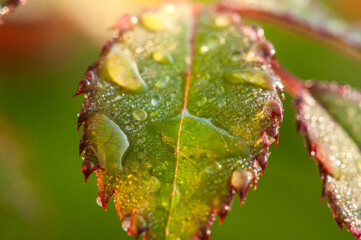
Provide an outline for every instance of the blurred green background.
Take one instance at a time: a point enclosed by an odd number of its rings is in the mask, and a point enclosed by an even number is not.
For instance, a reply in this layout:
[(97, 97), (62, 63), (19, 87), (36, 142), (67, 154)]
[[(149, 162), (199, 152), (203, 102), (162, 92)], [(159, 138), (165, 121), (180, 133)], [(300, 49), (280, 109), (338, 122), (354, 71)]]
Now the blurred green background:
[[(110, 203), (107, 212), (96, 204), (97, 186), (94, 174), (85, 185), (80, 168), (82, 161), (78, 156), (77, 146), (81, 135), (76, 129), (77, 115), (81, 107), (82, 97), (72, 98), (77, 86), (89, 64), (96, 60), (103, 41), (113, 35), (108, 29), (119, 15), (125, 12), (137, 13), (140, 7), (151, 5), (160, 1), (136, 1), (132, 4), (124, 0), (86, 1), (82, 0), (76, 1), (67, 0), (50, 2), (33, 0), (17, 10), (0, 29), (0, 239), (7, 239), (130, 239), (122, 229), (113, 203)], [(271, 146), (272, 152), (267, 169), (259, 183), (257, 191), (251, 191), (244, 206), (240, 207), (238, 197), (236, 197), (231, 211), (221, 227), (217, 218), (212, 227), (212, 239), (354, 239), (347, 231), (341, 232), (332, 217), (325, 200), (320, 204), (321, 182), (315, 162), (309, 156), (304, 146), (303, 135), (297, 135), (291, 98), (286, 94), (284, 121), (281, 126), (279, 147)], [(276, 46), (278, 60), (293, 73), (304, 79), (331, 80), (361, 88), (361, 69), (360, 64), (308, 39), (268, 25), (263, 25), (268, 39)], [(341, 14), (353, 19), (361, 19), (360, 13), (354, 11), (352, 2), (347, 0), (349, 7), (336, 7)]]

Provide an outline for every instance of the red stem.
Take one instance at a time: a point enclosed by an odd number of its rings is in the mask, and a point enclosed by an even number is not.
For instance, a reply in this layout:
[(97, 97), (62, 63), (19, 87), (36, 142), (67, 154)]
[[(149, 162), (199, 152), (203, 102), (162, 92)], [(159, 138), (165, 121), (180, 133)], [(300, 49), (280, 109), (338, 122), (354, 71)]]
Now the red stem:
[(273, 70), (281, 79), (286, 91), (294, 98), (295, 98), (301, 94), (302, 92), (306, 90), (304, 85), (302, 81), (298, 78), (286, 70), (275, 60), (274, 60), (270, 63)]

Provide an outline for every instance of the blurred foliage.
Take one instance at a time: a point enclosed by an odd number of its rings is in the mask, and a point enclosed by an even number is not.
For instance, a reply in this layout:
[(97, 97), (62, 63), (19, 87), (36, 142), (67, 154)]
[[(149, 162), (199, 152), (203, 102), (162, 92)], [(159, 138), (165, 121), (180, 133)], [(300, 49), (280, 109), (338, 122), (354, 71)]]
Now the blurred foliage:
[[(0, 168), (0, 233), (3, 239), (105, 239), (109, 238), (130, 239), (122, 229), (113, 204), (109, 204), (107, 212), (96, 204), (97, 187), (95, 176), (89, 177), (88, 184), (84, 184), (80, 167), (82, 162), (78, 155), (77, 149), (80, 133), (76, 131), (77, 113), (80, 109), (82, 98), (75, 99), (71, 97), (75, 92), (79, 80), (83, 78), (84, 71), (91, 62), (96, 59), (103, 41), (113, 35), (107, 29), (123, 11), (135, 12), (145, 2), (147, 6), (157, 1), (146, 1), (132, 5), (127, 1), (117, 1), (117, 5), (110, 5), (111, 0), (97, 2), (103, 9), (90, 10), (85, 8), (84, 1), (58, 1), (47, 2), (34, 0), (19, 8), (0, 29), (0, 137), (1, 141)], [(280, 143), (278, 147), (272, 146), (268, 167), (255, 192), (251, 191), (244, 206), (240, 207), (236, 198), (232, 209), (221, 227), (218, 223), (218, 218), (212, 228), (212, 239), (310, 239), (354, 239), (350, 233), (339, 231), (324, 200), (320, 204), (321, 182), (315, 162), (309, 159), (302, 136), (297, 136), (291, 98), (286, 95), (284, 120), (280, 130)], [(360, 64), (353, 61), (315, 42), (268, 25), (264, 25), (267, 38), (275, 44), (278, 60), (292, 72), (304, 79), (329, 79), (361, 89), (359, 78), (361, 71)], [(89, 20), (87, 28), (83, 23), (85, 19)], [(90, 28), (97, 28), (99, 32), (91, 32)], [(361, 19), (356, 13), (353, 18)], [(29, 36), (35, 37), (31, 43)], [(113, 13), (107, 15), (101, 11)]]

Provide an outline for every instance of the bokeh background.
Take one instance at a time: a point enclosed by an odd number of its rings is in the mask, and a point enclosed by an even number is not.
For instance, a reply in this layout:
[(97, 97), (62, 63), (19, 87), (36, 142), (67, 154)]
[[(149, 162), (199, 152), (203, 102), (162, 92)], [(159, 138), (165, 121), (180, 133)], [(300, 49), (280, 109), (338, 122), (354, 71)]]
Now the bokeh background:
[[(29, 0), (27, 4), (16, 10), (0, 28), (0, 239), (8, 240), (23, 239), (68, 239), (130, 239), (122, 229), (113, 203), (109, 204), (107, 212), (96, 204), (97, 189), (95, 176), (91, 176), (86, 185), (80, 169), (82, 161), (78, 156), (77, 146), (81, 135), (76, 129), (77, 115), (81, 107), (82, 97), (71, 98), (89, 63), (95, 61), (105, 40), (111, 37), (113, 32), (108, 29), (122, 13), (139, 13), (140, 8), (160, 3), (155, 0), (106, 0), (100, 1), (90, 0)], [(279, 147), (271, 146), (272, 152), (267, 169), (259, 183), (257, 191), (251, 191), (244, 206), (239, 205), (240, 198), (236, 197), (231, 211), (221, 227), (217, 218), (212, 228), (212, 239), (276, 239), (354, 239), (347, 231), (341, 232), (335, 223), (325, 201), (320, 203), (321, 182), (315, 162), (307, 155), (302, 134), (297, 136), (291, 97), (286, 94), (284, 121), (281, 126)], [(263, 23), (267, 37), (276, 47), (278, 60), (291, 71), (303, 79), (330, 80), (351, 85), (361, 90), (361, 64), (356, 62), (313, 41)], [(327, 0), (328, 4), (340, 15), (349, 20), (361, 20), (361, 6), (359, 0)]]

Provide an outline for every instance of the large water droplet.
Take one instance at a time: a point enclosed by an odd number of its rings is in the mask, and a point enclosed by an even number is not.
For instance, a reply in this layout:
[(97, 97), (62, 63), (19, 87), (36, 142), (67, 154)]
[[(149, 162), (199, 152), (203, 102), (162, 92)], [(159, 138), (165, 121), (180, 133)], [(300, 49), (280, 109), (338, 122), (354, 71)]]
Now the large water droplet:
[(275, 79), (270, 75), (262, 71), (252, 70), (240, 70), (236, 72), (225, 73), (223, 77), (226, 82), (233, 84), (251, 84), (267, 89), (273, 89), (274, 87), (274, 82), (278, 79)]
[(111, 173), (115, 173), (122, 169), (122, 161), (129, 146), (129, 142), (126, 135), (119, 127), (119, 126), (103, 114), (94, 114), (86, 120), (85, 124), (85, 128), (83, 136), (83, 139), (87, 146), (85, 155), (86, 159), (91, 161), (94, 156), (98, 161), (100, 167), (105, 169)]
[(108, 79), (114, 82), (127, 90), (134, 92), (139, 92), (144, 91), (148, 88), (146, 84), (140, 75), (136, 62), (132, 54), (128, 48), (124, 44), (118, 43), (112, 46), (110, 51), (103, 62), (101, 63), (101, 67), (99, 71), (99, 76), (104, 79)]
[(239, 194), (241, 199), (241, 200), (242, 205), (244, 201), (249, 190), (250, 186), (252, 182), (253, 177), (251, 172), (243, 170), (237, 170), (232, 173), (231, 181), (231, 185), (234, 190)]
[(197, 101), (196, 105), (197, 103), (197, 106), (202, 106), (206, 104), (208, 100), (207, 97), (203, 96)]
[(263, 28), (262, 28), (258, 26), (247, 25), (243, 27), (242, 26), (243, 33), (245, 36), (249, 38), (253, 41), (265, 40), (264, 39), (264, 32)]
[(136, 16), (127, 14), (129, 15), (124, 15), (119, 18), (113, 26), (112, 29), (121, 29), (122, 31), (127, 30), (129, 30), (133, 28), (138, 22), (138, 18)]
[[(200, 118), (192, 115), (188, 112), (186, 112), (182, 121), (182, 129), (179, 147), (180, 152), (190, 158), (200, 159), (202, 157), (212, 158), (216, 159), (221, 158), (237, 156), (247, 157), (250, 154), (248, 146), (242, 137), (238, 137), (232, 136), (225, 131), (213, 125), (208, 119)], [(154, 126), (157, 132), (159, 132), (162, 136), (162, 140), (168, 145), (169, 145), (175, 149), (177, 148), (179, 133), (179, 126), (182, 115), (178, 115), (178, 116), (169, 120), (158, 123)]]
[(143, 121), (147, 119), (148, 115), (146, 111), (142, 109), (137, 109), (133, 111), (132, 114), (135, 119), (139, 121)]
[(124, 231), (126, 231), (128, 235), (132, 235), (137, 238), (145, 229), (146, 227), (146, 223), (143, 217), (140, 215), (132, 212), (132, 213), (125, 216), (122, 220), (122, 224), (121, 224)]
[(151, 54), (151, 58), (155, 61), (164, 64), (169, 64), (174, 62), (172, 55), (170, 53), (163, 51), (156, 51)]
[(258, 41), (252, 45), (252, 46), (246, 55), (246, 60), (249, 61), (253, 61), (265, 63), (269, 62), (271, 60), (275, 59), (275, 56), (276, 52), (274, 47), (273, 44), (266, 40), (264, 41)]
[(156, 82), (155, 85), (156, 88), (162, 88), (166, 87), (166, 86), (168, 83), (170, 79), (169, 76), (164, 76), (166, 77), (163, 77)]
[(230, 25), (232, 21), (232, 20), (228, 14), (221, 14), (217, 15), (214, 19), (214, 24), (218, 27), (226, 27)]
[(161, 31), (168, 29), (167, 23), (165, 22), (160, 13), (152, 12), (145, 12), (141, 17), (141, 23), (143, 26), (144, 27), (149, 30), (152, 31), (156, 32)]
[(222, 169), (222, 165), (219, 162), (215, 161), (209, 161), (209, 162), (205, 168), (205, 172), (208, 174), (213, 174), (220, 171)]
[(149, 181), (148, 184), (148, 188), (150, 192), (156, 192), (160, 187), (160, 182), (156, 177), (152, 176)]
[(209, 50), (209, 46), (205, 45), (202, 45), (198, 50), (197, 48), (197, 52), (200, 54), (204, 54), (208, 52)]

